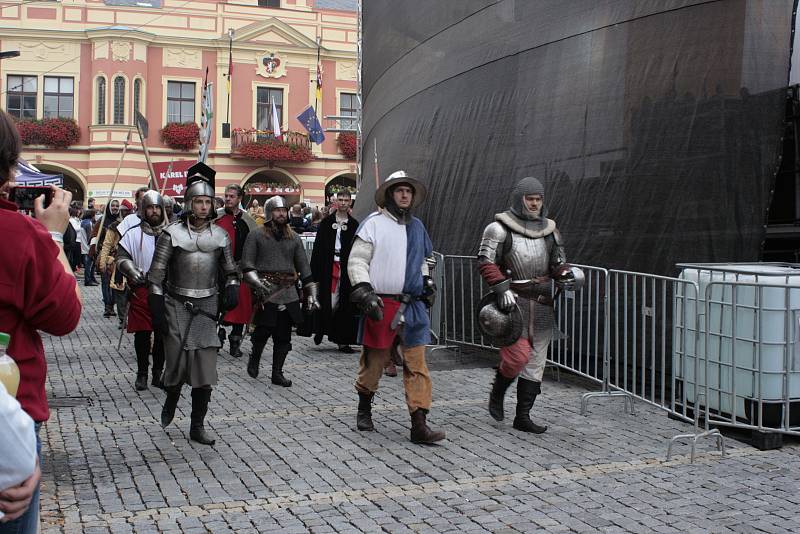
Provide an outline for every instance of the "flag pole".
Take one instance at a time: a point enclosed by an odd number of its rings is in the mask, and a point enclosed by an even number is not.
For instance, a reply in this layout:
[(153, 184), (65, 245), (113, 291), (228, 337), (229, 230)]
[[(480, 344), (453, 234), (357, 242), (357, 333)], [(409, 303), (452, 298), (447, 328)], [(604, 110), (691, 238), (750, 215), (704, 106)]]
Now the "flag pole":
[(319, 100), (321, 96), (321, 74), (322, 76), (320, 60), (321, 56), (321, 36), (317, 36), (317, 62), (316, 77), (315, 100), (315, 104), (314, 108), (315, 116), (317, 113)]

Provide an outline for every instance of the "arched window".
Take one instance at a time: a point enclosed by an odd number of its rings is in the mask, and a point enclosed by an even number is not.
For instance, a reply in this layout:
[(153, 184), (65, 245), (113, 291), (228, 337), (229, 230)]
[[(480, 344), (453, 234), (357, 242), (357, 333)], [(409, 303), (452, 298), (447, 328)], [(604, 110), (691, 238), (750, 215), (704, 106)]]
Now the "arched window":
[(125, 108), (125, 88), (126, 84), (125, 79), (121, 76), (117, 76), (114, 81), (113, 113), (113, 124), (124, 124), (125, 122), (124, 114)]
[(140, 112), (141, 106), (142, 83), (141, 79), (138, 78), (134, 80), (133, 99), (133, 116), (135, 117), (137, 112)]
[(96, 122), (98, 125), (102, 125), (106, 124), (106, 80), (102, 77), (97, 77), (97, 118)]

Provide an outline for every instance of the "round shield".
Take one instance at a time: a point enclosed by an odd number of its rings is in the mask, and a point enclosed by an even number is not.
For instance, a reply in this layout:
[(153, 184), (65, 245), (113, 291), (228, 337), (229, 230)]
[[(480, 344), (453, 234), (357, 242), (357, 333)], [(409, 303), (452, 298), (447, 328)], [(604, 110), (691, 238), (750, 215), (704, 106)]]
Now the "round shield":
[(478, 306), (477, 319), (478, 327), (484, 337), (495, 347), (503, 347), (513, 345), (522, 334), (523, 324), (522, 314), (517, 306), (508, 314), (497, 308), (496, 297), (495, 293), (488, 293), (482, 297)]

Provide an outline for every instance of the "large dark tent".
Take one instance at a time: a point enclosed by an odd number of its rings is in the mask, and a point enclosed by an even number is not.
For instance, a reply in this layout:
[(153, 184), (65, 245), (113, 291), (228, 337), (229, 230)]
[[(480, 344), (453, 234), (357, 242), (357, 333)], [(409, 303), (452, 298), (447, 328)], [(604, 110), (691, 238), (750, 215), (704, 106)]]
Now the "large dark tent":
[(428, 225), (437, 250), (452, 254), (475, 254), (481, 229), (505, 206), (512, 183), (527, 175), (539, 176), (546, 185), (551, 213), (564, 233), (571, 259), (583, 263), (669, 274), (677, 261), (758, 261), (782, 147), (794, 19), (792, 0), (589, 0), (565, 2), (561, 0), (370, 0), (363, 3), (363, 125), (364, 171), (358, 210), (369, 211), (374, 187), (373, 146), (377, 139), (381, 175), (402, 167), (428, 183), (431, 195), (419, 214)]

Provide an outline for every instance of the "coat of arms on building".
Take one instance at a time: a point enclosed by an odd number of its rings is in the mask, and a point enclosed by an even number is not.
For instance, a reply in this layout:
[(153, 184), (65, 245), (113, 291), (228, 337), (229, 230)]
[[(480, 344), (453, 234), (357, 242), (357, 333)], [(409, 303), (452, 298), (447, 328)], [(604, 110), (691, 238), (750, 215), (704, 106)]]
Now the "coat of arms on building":
[(268, 52), (258, 57), (258, 61), (257, 74), (263, 77), (270, 78), (280, 78), (286, 75), (286, 66), (284, 61), (274, 52)]

